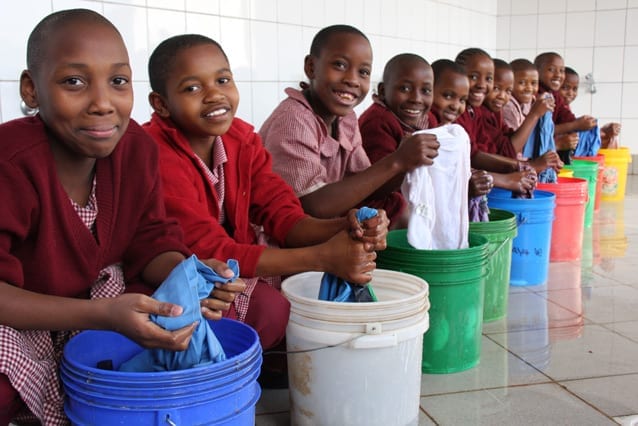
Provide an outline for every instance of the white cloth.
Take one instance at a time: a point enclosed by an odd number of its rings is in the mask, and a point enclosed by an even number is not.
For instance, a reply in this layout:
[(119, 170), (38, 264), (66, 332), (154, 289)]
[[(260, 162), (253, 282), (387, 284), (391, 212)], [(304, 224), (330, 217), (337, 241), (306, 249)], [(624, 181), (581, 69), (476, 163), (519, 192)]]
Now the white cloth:
[(468, 186), (471, 175), (470, 156), (470, 142), (468, 134), (459, 124), (449, 124), (437, 128), (418, 131), (414, 134), (425, 133), (436, 135), (440, 144), (438, 155), (431, 166), (421, 166), (406, 174), (401, 187), (402, 193), (408, 202), (409, 216), (407, 235), (408, 243), (418, 249), (436, 249), (441, 250), (467, 248), (469, 229), (468, 198)]

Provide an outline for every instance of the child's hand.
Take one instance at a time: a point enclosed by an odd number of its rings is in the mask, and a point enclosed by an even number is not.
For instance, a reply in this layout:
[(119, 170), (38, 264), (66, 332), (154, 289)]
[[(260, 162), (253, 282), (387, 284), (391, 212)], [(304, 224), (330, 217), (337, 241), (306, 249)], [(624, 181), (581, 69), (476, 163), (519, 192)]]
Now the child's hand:
[(564, 165), (559, 156), (555, 151), (549, 151), (539, 157), (528, 162), (534, 168), (537, 173), (539, 173), (547, 169), (551, 168), (558, 172)]
[(597, 120), (593, 117), (588, 115), (584, 115), (576, 119), (577, 130), (589, 130), (593, 128), (597, 125)]
[(371, 279), (371, 273), (376, 267), (376, 252), (368, 250), (362, 242), (352, 239), (346, 231), (340, 231), (329, 240), (321, 245), (321, 250), (319, 257), (323, 264), (323, 270), (342, 278), (349, 282), (356, 284), (367, 284)]
[(436, 136), (431, 134), (420, 133), (418, 134), (410, 135), (403, 138), (394, 154), (392, 154), (397, 156), (400, 166), (404, 172), (408, 172), (420, 166), (428, 166), (433, 164), (433, 160), (438, 156), (438, 149), (440, 145)]
[[(227, 283), (216, 283), (215, 287), (209, 297), (200, 301), (201, 311), (204, 318), (211, 320), (218, 320), (222, 318), (222, 312), (228, 310), (238, 294), (244, 291), (246, 287), (244, 281), (238, 278), (234, 281)], [(233, 276), (233, 273), (226, 263), (213, 259), (206, 259), (201, 261), (209, 266), (218, 274), (224, 277), (229, 278)]]
[(160, 327), (150, 319), (149, 315), (153, 314), (172, 317), (181, 315), (183, 311), (182, 307), (171, 303), (161, 302), (143, 294), (128, 293), (114, 298), (98, 299), (98, 303), (106, 305), (107, 315), (110, 321), (110, 328), (126, 336), (146, 348), (158, 348), (176, 351), (186, 350), (197, 324), (195, 323), (177, 330), (169, 331)]
[(506, 189), (522, 193), (530, 191), (534, 189), (536, 184), (537, 179), (537, 175), (533, 170), (531, 172), (528, 170), (517, 172), (507, 174), (506, 177), (504, 189)]
[(579, 137), (577, 133), (565, 133), (567, 134), (562, 134), (558, 136), (555, 136), (555, 146), (558, 151), (567, 151), (575, 149), (579, 141)]
[(348, 213), (348, 232), (353, 239), (364, 243), (364, 248), (369, 251), (382, 250), (386, 249), (386, 240), (389, 223), (385, 210), (381, 209), (377, 209), (377, 215), (363, 222), (359, 222), (356, 216), (357, 209), (351, 209)]
[(551, 111), (553, 112), (555, 106), (555, 102), (553, 96), (549, 95), (549, 96), (542, 95), (536, 99), (531, 109), (530, 114), (540, 117), (544, 115), (546, 112)]
[(483, 170), (479, 170), (473, 169), (471, 177), (469, 183), (468, 191), (471, 198), (477, 197), (485, 195), (489, 193), (493, 187), (493, 177), (487, 171)]
[(613, 122), (605, 124), (600, 130), (601, 132), (601, 136), (610, 138), (615, 136), (619, 136), (621, 129), (621, 124), (619, 123), (618, 123)]

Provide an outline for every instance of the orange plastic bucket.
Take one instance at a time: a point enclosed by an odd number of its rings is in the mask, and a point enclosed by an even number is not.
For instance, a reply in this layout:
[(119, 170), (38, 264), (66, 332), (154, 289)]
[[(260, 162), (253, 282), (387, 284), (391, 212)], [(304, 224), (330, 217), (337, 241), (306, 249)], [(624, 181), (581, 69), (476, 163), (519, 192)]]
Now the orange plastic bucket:
[(600, 203), (602, 199), (603, 175), (605, 168), (605, 155), (599, 154), (595, 156), (574, 157), (574, 159), (592, 161), (598, 162), (598, 172), (597, 176), (595, 196), (594, 203), (594, 211), (597, 212), (600, 210)]
[(551, 233), (550, 262), (563, 262), (581, 260), (582, 250), (585, 214), (585, 208), (588, 198), (588, 180), (579, 178), (565, 178), (559, 177), (557, 183), (538, 183), (537, 189), (554, 193), (556, 197), (555, 218)]

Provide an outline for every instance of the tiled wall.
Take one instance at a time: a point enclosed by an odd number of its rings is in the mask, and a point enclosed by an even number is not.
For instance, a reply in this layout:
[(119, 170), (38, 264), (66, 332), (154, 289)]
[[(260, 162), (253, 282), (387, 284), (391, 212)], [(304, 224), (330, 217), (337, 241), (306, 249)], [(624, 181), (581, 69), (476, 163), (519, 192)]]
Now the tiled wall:
[[(120, 29), (128, 46), (133, 66), (136, 101), (133, 116), (139, 121), (147, 120), (150, 113), (146, 98), (148, 91), (146, 64), (149, 53), (162, 40), (172, 35), (187, 32), (205, 34), (220, 41), (229, 56), (240, 91), (241, 99), (238, 115), (258, 127), (283, 97), (283, 88), (296, 85), (303, 79), (302, 64), (313, 36), (321, 27), (336, 23), (347, 23), (358, 27), (370, 37), (374, 53), (373, 86), (378, 81), (384, 64), (394, 54), (407, 51), (418, 53), (431, 61), (442, 57), (453, 58), (463, 47), (479, 46), (504, 59), (519, 57), (533, 58), (539, 52), (551, 49), (563, 54), (568, 64), (576, 68), (582, 76), (590, 72), (594, 75), (597, 91), (593, 96), (582, 91), (574, 107), (575, 113), (596, 115), (603, 121), (621, 121), (623, 125), (623, 143), (638, 153), (638, 141), (629, 137), (638, 133), (638, 0), (428, 0), (109, 0), (1, 0), (0, 8), (0, 122), (21, 116), (18, 92), (18, 77), (24, 65), (26, 39), (33, 26), (51, 11), (75, 7), (90, 8), (104, 14)], [(369, 97), (357, 110), (362, 111), (370, 102)]]
[[(315, 33), (324, 26), (339, 23), (351, 24), (362, 30), (371, 39), (374, 55), (373, 79), (376, 85), (384, 64), (394, 53), (417, 52), (431, 61), (443, 57), (454, 57), (459, 50), (471, 44), (479, 45), (493, 52), (496, 41), (496, 18), (497, 0), (448, 0), (444, 1), (422, 0), (125, 0), (98, 1), (90, 0), (1, 0), (0, 8), (0, 122), (21, 116), (18, 92), (18, 77), (25, 64), (25, 47), (28, 34), (39, 20), (52, 11), (76, 7), (90, 8), (102, 13), (119, 28), (127, 44), (133, 66), (135, 90), (135, 104), (133, 115), (139, 122), (147, 120), (150, 113), (147, 103), (148, 86), (146, 68), (147, 57), (159, 42), (170, 36), (181, 33), (201, 33), (220, 41), (228, 55), (239, 87), (241, 98), (238, 115), (258, 127), (283, 97), (283, 89), (288, 86), (296, 86), (303, 78), (303, 61)], [(361, 110), (370, 103), (369, 98), (358, 108)]]
[[(539, 53), (550, 50), (560, 53), (568, 64), (580, 74), (581, 86), (578, 97), (571, 106), (576, 115), (589, 114), (599, 118), (600, 122), (618, 121), (622, 123), (621, 143), (629, 147), (635, 155), (638, 151), (638, 0), (498, 0), (496, 55), (506, 60), (522, 57), (532, 59)], [(584, 77), (589, 73), (593, 75), (596, 90), (593, 94), (588, 92)]]

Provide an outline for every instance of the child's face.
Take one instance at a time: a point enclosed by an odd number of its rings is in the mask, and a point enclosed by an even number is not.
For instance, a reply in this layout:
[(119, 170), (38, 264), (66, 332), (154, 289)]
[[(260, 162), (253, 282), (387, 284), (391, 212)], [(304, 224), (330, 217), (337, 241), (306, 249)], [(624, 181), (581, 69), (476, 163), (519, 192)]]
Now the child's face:
[(487, 94), (492, 88), (494, 76), (494, 63), (490, 58), (483, 55), (473, 55), (467, 62), (465, 67), (470, 84), (470, 88), (468, 102), (472, 107), (479, 107), (483, 102)]
[(305, 71), (310, 83), (310, 93), (313, 110), (329, 125), (335, 118), (345, 116), (353, 111), (354, 107), (362, 102), (369, 90), (372, 65), (372, 52), (369, 42), (358, 34), (340, 33), (331, 36), (328, 41), (322, 48), (318, 57), (309, 54), (305, 60)]
[(514, 82), (514, 76), (512, 71), (508, 69), (498, 69), (495, 73), (494, 85), (492, 89), (488, 94), (485, 100), (484, 104), (493, 112), (501, 111), (504, 105), (508, 103), (512, 93)]
[(453, 123), (465, 110), (470, 88), (469, 80), (466, 76), (454, 72), (446, 71), (435, 81), (433, 103), (432, 110), (438, 118), (441, 125), (446, 124)]
[(550, 59), (546, 60), (539, 70), (540, 81), (553, 91), (559, 90), (563, 83), (565, 76), (564, 60), (559, 56), (552, 56)]
[(517, 101), (521, 104), (529, 104), (533, 102), (533, 97), (538, 93), (539, 78), (538, 71), (532, 69), (517, 71), (514, 74), (514, 85), (512, 94)]
[(179, 52), (174, 60), (174, 64), (167, 77), (166, 97), (153, 92), (150, 98), (152, 106), (159, 115), (165, 117), (170, 117), (177, 126), (191, 143), (199, 140), (210, 141), (212, 137), (220, 136), (227, 132), (231, 125), (239, 103), (239, 94), (234, 82), (232, 73), (228, 62), (219, 48), (213, 44), (203, 44), (184, 49)]
[(384, 102), (397, 116), (402, 121), (412, 126), (417, 126), (429, 111), (431, 107), (433, 98), (432, 92), (434, 80), (432, 68), (426, 64), (419, 62), (413, 62), (399, 66), (386, 82), (379, 87), (379, 96)]
[(570, 104), (574, 101), (578, 94), (579, 82), (579, 76), (572, 74), (567, 74), (563, 83), (560, 89), (560, 92), (568, 104)]
[(132, 78), (127, 51), (121, 38), (114, 29), (104, 24), (73, 22), (53, 32), (45, 43), (41, 68), (35, 71), (28, 70), (23, 73), (21, 80), (21, 94), (27, 105), (39, 108), (39, 113), (49, 129), (56, 137), (52, 149), (62, 148), (65, 153), (75, 159), (103, 158), (111, 154), (128, 126), (133, 103)]

